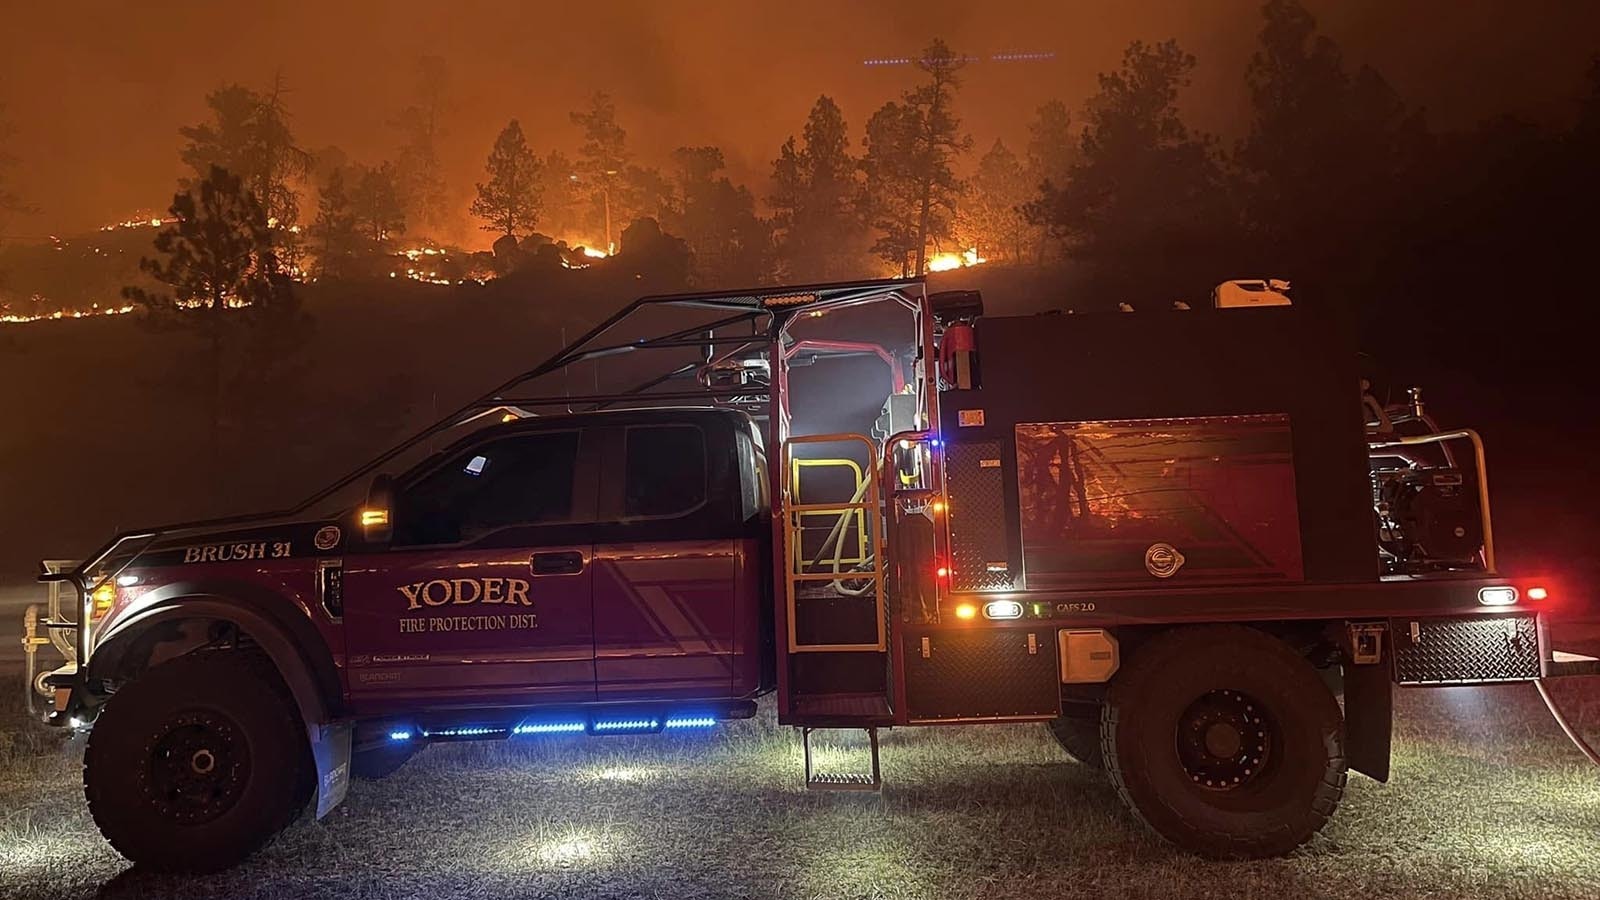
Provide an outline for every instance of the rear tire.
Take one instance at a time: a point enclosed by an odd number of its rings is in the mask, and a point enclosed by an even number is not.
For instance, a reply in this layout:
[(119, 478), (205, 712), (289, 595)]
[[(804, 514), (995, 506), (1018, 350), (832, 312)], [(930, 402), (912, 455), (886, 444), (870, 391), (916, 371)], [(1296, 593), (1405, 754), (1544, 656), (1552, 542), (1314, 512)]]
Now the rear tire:
[(106, 704), (89, 735), (84, 762), (84, 787), (89, 809), (102, 834), (117, 851), (141, 867), (161, 871), (208, 872), (230, 867), (258, 849), (294, 820), (309, 799), (314, 785), (314, 768), (306, 735), (296, 707), (267, 661), (242, 651), (192, 653), (152, 668), (119, 690)]
[(1099, 717), (1085, 718), (1062, 716), (1047, 723), (1051, 733), (1069, 757), (1083, 766), (1097, 770), (1105, 769), (1105, 761), (1102, 749), (1101, 724)]
[(1238, 625), (1180, 628), (1157, 635), (1137, 651), (1111, 684), (1103, 710), (1104, 751), (1108, 772), (1122, 799), (1152, 830), (1185, 849), (1213, 858), (1259, 858), (1286, 854), (1309, 840), (1335, 812), (1346, 782), (1343, 722), (1336, 700), (1313, 667), (1282, 642), (1258, 630)]

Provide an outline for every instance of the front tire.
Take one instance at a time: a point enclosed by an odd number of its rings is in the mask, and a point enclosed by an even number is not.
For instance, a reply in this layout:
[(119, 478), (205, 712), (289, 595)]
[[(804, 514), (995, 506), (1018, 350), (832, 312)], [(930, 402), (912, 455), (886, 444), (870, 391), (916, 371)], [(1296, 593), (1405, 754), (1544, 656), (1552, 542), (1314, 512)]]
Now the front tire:
[(84, 763), (85, 794), (93, 818), (110, 845), (135, 864), (158, 871), (208, 872), (230, 867), (260, 847), (295, 819), (310, 797), (315, 778), (309, 747), (296, 707), (266, 661), (241, 651), (193, 653), (152, 668), (115, 693), (101, 712), (89, 736)]
[(1103, 715), (1107, 770), (1122, 799), (1152, 830), (1183, 848), (1213, 858), (1260, 858), (1286, 854), (1304, 843), (1325, 824), (1338, 805), (1346, 781), (1343, 724), (1337, 702), (1312, 666), (1280, 641), (1256, 629), (1239, 626), (1208, 626), (1177, 629), (1159, 634), (1139, 649), (1110, 685)]

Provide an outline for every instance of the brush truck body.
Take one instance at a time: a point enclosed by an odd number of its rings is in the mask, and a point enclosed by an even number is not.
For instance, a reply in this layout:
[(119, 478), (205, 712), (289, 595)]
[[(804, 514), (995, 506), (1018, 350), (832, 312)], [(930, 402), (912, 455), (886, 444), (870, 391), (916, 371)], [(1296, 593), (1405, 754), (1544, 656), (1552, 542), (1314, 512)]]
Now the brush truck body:
[[(774, 693), (779, 721), (801, 727), (810, 787), (877, 788), (880, 727), (1039, 721), (1082, 763), (1104, 768), (1134, 812), (1159, 833), (1202, 854), (1226, 857), (1283, 854), (1308, 839), (1334, 811), (1349, 769), (1387, 779), (1393, 687), (1536, 680), (1554, 667), (1541, 619), (1549, 587), (1497, 572), (1481, 443), (1473, 433), (1440, 431), (1420, 405), (1382, 406), (1363, 389), (1352, 341), (1338, 322), (1273, 290), (1271, 304), (1099, 315), (985, 316), (977, 294), (928, 294), (917, 279), (641, 299), (570, 346), (297, 507), (256, 516), (128, 532), (73, 569), (46, 577), (70, 593), (75, 662), (51, 677), (57, 724), (90, 730), (85, 787), (97, 821), (119, 851), (156, 867), (215, 868), (242, 858), (314, 798), (320, 815), (342, 798), (351, 774), (380, 777), (434, 741), (688, 731), (755, 714), (757, 698)], [(811, 770), (813, 730), (867, 729), (872, 771), (840, 775)], [(1217, 297), (1262, 294), (1242, 281)]]

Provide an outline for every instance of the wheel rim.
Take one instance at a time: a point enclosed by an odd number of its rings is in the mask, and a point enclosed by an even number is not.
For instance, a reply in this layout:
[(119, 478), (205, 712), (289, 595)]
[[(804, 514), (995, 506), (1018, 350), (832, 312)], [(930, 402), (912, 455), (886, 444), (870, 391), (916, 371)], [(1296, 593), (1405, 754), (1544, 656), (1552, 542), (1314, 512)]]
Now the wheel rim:
[(1256, 783), (1274, 763), (1274, 749), (1282, 741), (1277, 725), (1258, 700), (1236, 690), (1214, 690), (1202, 696), (1189, 705), (1179, 717), (1176, 733), (1178, 758), (1191, 782), (1201, 788), (1214, 791), (1236, 791)]
[(152, 736), (146, 756), (144, 787), (147, 798), (165, 817), (186, 824), (200, 824), (216, 819), (234, 807), (243, 791), (250, 773), (248, 750), (235, 723), (226, 717), (211, 711), (190, 711), (170, 720)]

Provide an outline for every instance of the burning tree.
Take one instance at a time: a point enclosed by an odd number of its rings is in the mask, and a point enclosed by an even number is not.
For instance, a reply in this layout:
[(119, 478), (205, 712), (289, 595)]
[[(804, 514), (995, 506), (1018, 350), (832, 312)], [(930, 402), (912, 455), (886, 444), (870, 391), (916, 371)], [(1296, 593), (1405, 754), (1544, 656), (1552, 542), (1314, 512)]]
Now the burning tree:
[(168, 214), (174, 221), (157, 234), (152, 245), (158, 256), (140, 259), (140, 270), (170, 290), (162, 293), (139, 286), (124, 287), (123, 296), (146, 310), (154, 327), (187, 329), (201, 337), (205, 343), (206, 409), (211, 464), (219, 475), (225, 394), (265, 391), (300, 344), (307, 321), (300, 312), (286, 276), (282, 274), (265, 205), (247, 189), (240, 177), (214, 165), (204, 179), (175, 195)]
[(537, 221), (541, 207), (540, 162), (528, 146), (518, 119), (513, 119), (499, 134), (486, 163), (487, 181), (476, 185), (477, 195), (470, 208), (473, 215), (485, 220), (484, 231), (497, 232), (512, 238), (530, 233)]

